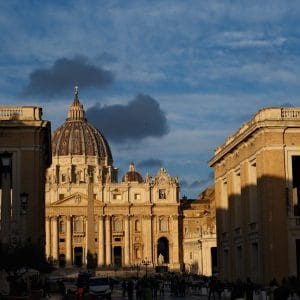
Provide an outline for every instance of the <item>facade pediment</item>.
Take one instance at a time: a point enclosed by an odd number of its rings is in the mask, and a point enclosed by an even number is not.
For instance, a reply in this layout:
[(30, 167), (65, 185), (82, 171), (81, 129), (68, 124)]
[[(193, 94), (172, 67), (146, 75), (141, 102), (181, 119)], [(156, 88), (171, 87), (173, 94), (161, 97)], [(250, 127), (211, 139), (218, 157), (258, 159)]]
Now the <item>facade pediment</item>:
[[(83, 194), (79, 192), (77, 192), (75, 193), (57, 201), (51, 204), (51, 206), (81, 206), (86, 207), (88, 204), (88, 199), (87, 195)], [(94, 200), (94, 205), (100, 205), (100, 203), (98, 200)]]

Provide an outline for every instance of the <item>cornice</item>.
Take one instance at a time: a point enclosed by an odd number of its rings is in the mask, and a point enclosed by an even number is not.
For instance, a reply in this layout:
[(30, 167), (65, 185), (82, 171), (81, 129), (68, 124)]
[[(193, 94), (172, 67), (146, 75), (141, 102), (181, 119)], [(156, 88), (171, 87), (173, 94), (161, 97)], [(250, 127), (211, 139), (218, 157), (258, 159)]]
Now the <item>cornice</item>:
[(216, 148), (214, 157), (210, 159), (208, 163), (211, 168), (214, 165), (223, 157), (234, 149), (244, 141), (248, 139), (251, 136), (257, 131), (265, 128), (274, 130), (275, 129), (283, 129), (287, 127), (293, 127), (300, 128), (300, 107), (296, 108), (265, 108), (258, 111), (251, 120), (243, 124), (237, 131), (237, 132), (227, 138), (225, 142), (220, 146)]

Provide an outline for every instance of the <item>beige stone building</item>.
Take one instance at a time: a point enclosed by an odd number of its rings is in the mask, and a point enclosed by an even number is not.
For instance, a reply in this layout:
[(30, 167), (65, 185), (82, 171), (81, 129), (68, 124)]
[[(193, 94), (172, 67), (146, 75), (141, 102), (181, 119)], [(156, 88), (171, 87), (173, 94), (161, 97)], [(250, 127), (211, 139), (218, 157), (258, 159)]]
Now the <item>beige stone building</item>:
[(214, 187), (209, 187), (201, 193), (197, 199), (193, 201), (191, 200), (182, 200), (183, 218), (183, 231), (182, 235), (183, 249), (183, 259), (186, 272), (208, 276), (214, 275), (217, 271), (216, 225)]
[(78, 265), (85, 264), (88, 252), (95, 255), (98, 266), (129, 266), (147, 263), (151, 266), (163, 264), (174, 270), (180, 269), (182, 262), (182, 252), (179, 238), (180, 218), (179, 185), (177, 178), (169, 176), (165, 169), (161, 168), (155, 176), (147, 176), (143, 178), (136, 170), (134, 164), (130, 164), (128, 172), (118, 181), (118, 171), (113, 165), (113, 160), (109, 145), (103, 135), (86, 120), (84, 109), (78, 98), (78, 91), (75, 91), (75, 98), (69, 109), (68, 118), (54, 133), (52, 137), (52, 164), (47, 172), (46, 195), (46, 256), (54, 260), (69, 265)]
[(219, 261), (219, 271), (222, 279), (233, 280), (250, 276), (254, 281), (266, 284), (273, 278), (281, 280), (283, 276), (295, 275), (300, 277), (300, 219), (299, 206), (300, 170), (300, 108), (267, 108), (258, 111), (250, 121), (242, 125), (238, 131), (227, 139), (224, 144), (217, 148), (214, 155), (209, 164), (215, 170), (215, 190), (217, 217), (217, 238)]
[(1, 212), (0, 227), (0, 238), (1, 244), (14, 247), (28, 243), (43, 249), (45, 242), (45, 221), (45, 174), (46, 168), (51, 164), (51, 130), (49, 122), (42, 120), (42, 109), (38, 107), (28, 106), (1, 106), (0, 111), (0, 176), (1, 180), (0, 207)]

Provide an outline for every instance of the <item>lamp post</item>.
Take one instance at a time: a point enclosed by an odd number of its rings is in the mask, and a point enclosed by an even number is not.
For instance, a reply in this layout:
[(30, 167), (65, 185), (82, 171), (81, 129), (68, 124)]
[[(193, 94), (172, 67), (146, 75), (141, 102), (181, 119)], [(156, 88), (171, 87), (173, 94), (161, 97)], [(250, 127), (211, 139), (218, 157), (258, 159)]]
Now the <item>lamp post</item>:
[(146, 268), (146, 277), (147, 279), (148, 269), (148, 264), (149, 266), (151, 262), (147, 259), (147, 256), (142, 262), (142, 263)]
[(134, 264), (131, 266), (134, 266), (132, 267), (136, 269), (136, 277), (138, 281), (139, 278), (139, 273), (140, 265), (138, 264)]
[(11, 163), (12, 157), (10, 153), (5, 152), (0, 155), (1, 171), (1, 187), (2, 191), (1, 206), (1, 238), (3, 244), (8, 244), (10, 240), (11, 236), (11, 197), (10, 193), (11, 187)]

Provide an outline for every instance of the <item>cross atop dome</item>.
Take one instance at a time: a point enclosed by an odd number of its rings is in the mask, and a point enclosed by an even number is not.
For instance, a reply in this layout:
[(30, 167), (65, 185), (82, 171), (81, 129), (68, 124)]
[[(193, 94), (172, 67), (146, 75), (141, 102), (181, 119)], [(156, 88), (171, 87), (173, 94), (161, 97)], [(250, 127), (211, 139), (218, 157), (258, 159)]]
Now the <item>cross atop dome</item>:
[(74, 88), (74, 100), (70, 107), (67, 120), (85, 120), (85, 112), (83, 108), (83, 105), (80, 103), (78, 95), (79, 95), (79, 89), (77, 85)]
[(77, 85), (74, 87), (75, 97), (77, 98), (79, 93), (79, 89)]

